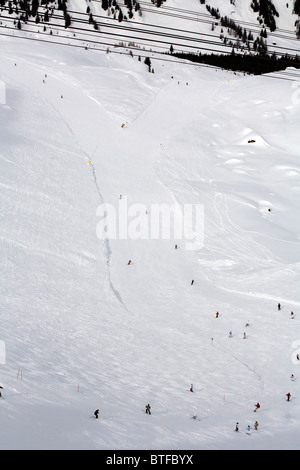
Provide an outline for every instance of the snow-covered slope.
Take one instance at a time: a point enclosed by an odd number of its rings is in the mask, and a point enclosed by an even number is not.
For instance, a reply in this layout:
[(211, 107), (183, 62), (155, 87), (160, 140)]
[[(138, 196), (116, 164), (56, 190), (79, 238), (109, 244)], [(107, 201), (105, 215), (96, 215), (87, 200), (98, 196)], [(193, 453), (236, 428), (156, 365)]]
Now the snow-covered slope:
[[(300, 349), (299, 326), (300, 313), (299, 278), (300, 271), (299, 206), (300, 169), (299, 160), (299, 83), (267, 77), (244, 77), (212, 69), (153, 60), (154, 74), (138, 58), (2, 37), (0, 45), (1, 112), (0, 141), (0, 292), (1, 351), (0, 378), (2, 389), (0, 444), (1, 449), (299, 449), (299, 361), (295, 358)], [(139, 224), (150, 227), (154, 204), (173, 206), (180, 212), (184, 205), (204, 205), (204, 247), (200, 250), (186, 250), (185, 240), (142, 239), (101, 239), (101, 204), (118, 209), (126, 200), (128, 205), (129, 233), (138, 234)], [(249, 435), (242, 432), (257, 419), (260, 427)], [(147, 402), (152, 405), (152, 417), (143, 412)], [(97, 407), (101, 410), (98, 422), (92, 415)], [(255, 403), (261, 403), (260, 411), (253, 413)], [(241, 433), (233, 432), (238, 420)], [(293, 401), (285, 401), (289, 391)], [(194, 393), (187, 392), (193, 382)]]

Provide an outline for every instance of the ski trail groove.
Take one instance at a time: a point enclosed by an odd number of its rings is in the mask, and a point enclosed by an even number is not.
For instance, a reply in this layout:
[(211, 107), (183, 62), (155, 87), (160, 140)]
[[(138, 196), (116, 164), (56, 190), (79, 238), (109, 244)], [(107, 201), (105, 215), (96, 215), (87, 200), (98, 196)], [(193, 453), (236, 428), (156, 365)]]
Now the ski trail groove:
[(215, 346), (216, 348), (217, 349), (227, 355), (228, 354), (236, 361), (246, 368), (250, 372), (255, 375), (260, 382), (261, 384), (261, 389), (263, 392), (264, 388), (264, 383), (260, 375), (252, 368), (246, 363), (241, 360), (237, 357), (227, 351), (223, 348), (219, 346)]
[[(65, 124), (78, 146), (80, 150), (87, 160), (92, 169), (93, 173), (94, 184), (95, 186), (101, 202), (101, 204), (104, 204), (104, 199), (99, 186), (96, 174), (96, 169), (92, 162), (90, 157), (78, 141), (73, 130), (57, 108), (50, 102), (51, 105), (55, 111), (61, 119)], [(108, 268), (108, 278), (109, 284), (113, 294), (120, 304), (124, 307), (127, 312), (129, 311), (124, 301), (123, 300), (121, 295), (117, 289), (114, 285), (111, 279), (110, 264), (111, 256), (112, 252), (110, 246), (109, 241), (106, 237), (103, 244), (103, 248), (106, 258), (108, 262), (107, 264)], [(97, 146), (94, 152), (95, 153), (98, 147)]]

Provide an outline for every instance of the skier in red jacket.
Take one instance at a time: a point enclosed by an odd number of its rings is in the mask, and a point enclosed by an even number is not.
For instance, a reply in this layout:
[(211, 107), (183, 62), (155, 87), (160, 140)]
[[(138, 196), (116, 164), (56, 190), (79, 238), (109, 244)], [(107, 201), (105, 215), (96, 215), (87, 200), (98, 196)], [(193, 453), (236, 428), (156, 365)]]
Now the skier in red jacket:
[(260, 404), (258, 402), (255, 406), (254, 412), (255, 412), (260, 408)]

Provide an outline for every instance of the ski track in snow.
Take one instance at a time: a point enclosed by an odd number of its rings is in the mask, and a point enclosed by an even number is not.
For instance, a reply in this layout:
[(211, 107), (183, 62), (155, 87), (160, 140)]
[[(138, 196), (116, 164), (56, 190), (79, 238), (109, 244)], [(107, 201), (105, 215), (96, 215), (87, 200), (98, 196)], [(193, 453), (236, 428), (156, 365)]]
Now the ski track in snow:
[[(94, 164), (92, 163), (94, 155), (98, 148), (97, 146), (95, 150), (92, 155), (88, 155), (84, 149), (83, 149), (78, 141), (74, 132), (71, 127), (58, 109), (50, 101), (50, 103), (57, 113), (68, 129), (73, 138), (77, 145), (80, 150), (81, 154), (85, 156), (86, 162), (91, 167), (93, 175), (93, 179), (97, 192), (99, 196), (99, 201), (102, 205), (104, 203), (104, 199), (99, 186), (96, 170)], [(120, 294), (114, 285), (111, 279), (110, 271), (110, 267), (111, 251), (109, 240), (106, 238), (103, 244), (103, 248), (107, 262), (109, 282), (112, 291), (114, 295), (126, 310), (128, 310)], [(99, 101), (95, 100), (96, 103), (99, 107)], [(93, 97), (87, 97), (91, 99)]]

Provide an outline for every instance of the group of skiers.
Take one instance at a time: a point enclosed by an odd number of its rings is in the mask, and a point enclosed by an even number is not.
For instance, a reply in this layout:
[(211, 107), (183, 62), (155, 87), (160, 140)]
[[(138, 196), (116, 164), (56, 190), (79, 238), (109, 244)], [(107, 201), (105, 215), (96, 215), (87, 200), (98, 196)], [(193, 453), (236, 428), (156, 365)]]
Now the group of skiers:
[[(288, 402), (291, 401), (291, 394), (289, 393), (286, 394), (287, 400)], [(291, 311), (290, 316), (291, 319), (294, 319), (295, 317), (295, 315), (293, 311)], [(278, 311), (281, 311), (282, 307), (280, 303), (278, 303)], [(291, 378), (292, 381), (296, 380), (295, 379), (295, 377), (293, 373), (290, 378)], [(296, 358), (299, 362), (300, 359), (299, 354), (297, 354), (296, 357)]]
[[(151, 408), (150, 404), (147, 404), (145, 408), (145, 410), (146, 414), (152, 415), (151, 414)], [(97, 420), (99, 417), (100, 410), (98, 408), (96, 411), (95, 409), (94, 415)], [(2, 388), (1, 386), (0, 388)], [(1, 397), (1, 393), (0, 395)]]
[[(259, 402), (255, 404), (254, 412), (256, 412), (259, 410), (261, 406)], [(288, 402), (291, 401), (291, 394), (287, 392), (286, 397)], [(257, 430), (259, 425), (257, 421), (254, 424), (254, 429)], [(235, 431), (238, 432), (239, 430), (239, 424), (237, 421)], [(291, 319), (295, 318), (294, 312), (292, 310), (291, 313)], [(282, 308), (282, 307), (280, 303), (278, 303), (278, 310), (279, 312)], [(220, 318), (220, 314), (218, 310), (216, 313), (216, 318)], [(229, 333), (229, 338), (233, 338), (233, 334), (231, 330)], [(251, 428), (249, 424), (246, 431), (249, 433)], [(244, 339), (248, 338), (247, 337), (246, 333), (244, 331), (243, 338)], [(291, 376), (291, 380), (294, 381), (295, 377), (293, 373)], [(300, 359), (299, 354), (298, 355), (297, 353), (296, 358), (299, 362)], [(249, 328), (250, 324), (248, 321), (245, 326)], [(190, 391), (192, 392), (193, 390), (192, 385)], [(212, 341), (213, 343), (213, 339), (212, 337)]]
[[(257, 432), (259, 425), (259, 424), (256, 420), (253, 427)], [(247, 434), (250, 434), (251, 428), (249, 424), (246, 429)], [(239, 422), (236, 423), (235, 431), (238, 432), (239, 432)]]
[[(294, 319), (295, 317), (295, 315), (293, 311), (291, 311), (290, 316), (291, 319)], [(280, 303), (278, 303), (278, 311), (281, 311), (282, 307)]]
[[(257, 412), (261, 407), (260, 402), (256, 403), (254, 410), (254, 412)], [(258, 430), (259, 424), (257, 421), (255, 421), (254, 426), (254, 430)], [(292, 400), (291, 399), (291, 394), (289, 393), (286, 394), (287, 400), (288, 401)], [(235, 431), (238, 432), (239, 430), (239, 423), (237, 422), (236, 424)], [(250, 425), (247, 426), (247, 431), (245, 431), (249, 434), (251, 429)], [(294, 379), (294, 375), (292, 374), (291, 378), (292, 380)]]
[[(151, 415), (151, 408), (150, 404), (145, 405), (145, 410), (146, 414)], [(255, 414), (261, 407), (260, 403), (258, 401), (255, 406), (254, 410)], [(97, 409), (94, 413), (96, 419), (98, 419), (99, 413), (99, 409)], [(256, 420), (254, 426), (254, 430), (258, 430), (259, 424)], [(287, 392), (286, 396), (288, 401), (292, 400), (291, 399), (291, 394)], [(192, 383), (189, 390), (189, 391), (193, 393), (194, 391), (194, 387)], [(237, 422), (236, 424), (235, 431), (238, 432), (239, 430), (239, 423)], [(251, 429), (250, 425), (249, 424), (246, 431), (249, 435)], [(280, 303), (277, 305), (278, 311), (280, 311), (282, 307)], [(220, 314), (218, 310), (216, 313), (217, 320), (220, 316)], [(232, 331), (229, 332), (229, 337), (232, 338), (233, 336)], [(246, 333), (244, 331), (243, 338), (244, 339), (248, 338), (247, 337)], [(291, 380), (294, 381), (295, 379), (294, 374), (291, 375)], [(291, 313), (291, 318), (294, 318), (294, 314), (292, 310)], [(248, 321), (245, 326), (249, 328), (250, 324)], [(131, 265), (132, 262), (133, 261), (129, 260), (127, 265)], [(194, 280), (192, 280), (190, 285), (194, 285)], [(298, 353), (297, 356), (297, 360), (300, 360), (299, 355)], [(177, 245), (175, 245), (175, 249), (179, 249)], [(1, 396), (1, 391), (0, 393), (0, 398)], [(195, 418), (195, 415), (192, 417)], [(212, 341), (213, 343), (213, 339), (212, 337)]]
[[(218, 310), (216, 313), (216, 318), (218, 319), (220, 316), (220, 314)], [(233, 334), (231, 330), (229, 333), (229, 338), (233, 338)], [(243, 339), (247, 339), (247, 336), (245, 331), (243, 334)], [(248, 321), (245, 326), (248, 327), (250, 326), (250, 324)], [(193, 280), (192, 282), (194, 282)]]
[[(259, 402), (255, 405), (254, 412), (257, 412), (260, 408), (260, 404)], [(288, 393), (284, 396), (286, 396), (288, 402), (292, 401), (291, 400), (291, 393)], [(254, 429), (257, 430), (258, 430), (258, 422), (256, 421), (254, 425)], [(239, 430), (239, 424), (237, 421), (235, 431), (238, 432)], [(291, 311), (291, 319), (294, 319), (295, 317), (294, 313), (295, 312)], [(249, 434), (251, 429), (250, 425), (248, 425), (247, 430), (246, 432)], [(277, 305), (278, 311), (280, 311), (282, 307), (280, 303)], [(295, 377), (293, 373), (290, 378), (292, 380), (290, 381), (295, 381)], [(299, 354), (298, 355), (297, 353), (296, 358), (299, 362), (300, 359)], [(232, 333), (230, 331), (229, 335), (231, 338)], [(246, 335), (244, 332), (244, 337), (245, 339)], [(249, 326), (249, 324), (245, 325), (248, 326)]]

